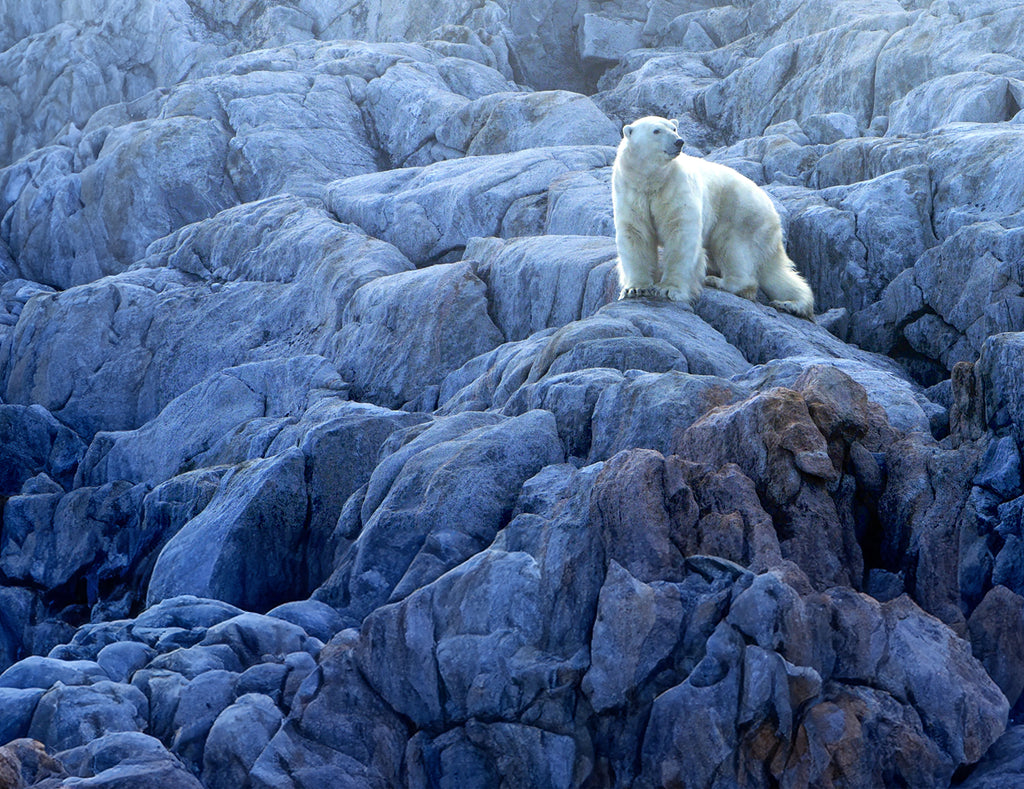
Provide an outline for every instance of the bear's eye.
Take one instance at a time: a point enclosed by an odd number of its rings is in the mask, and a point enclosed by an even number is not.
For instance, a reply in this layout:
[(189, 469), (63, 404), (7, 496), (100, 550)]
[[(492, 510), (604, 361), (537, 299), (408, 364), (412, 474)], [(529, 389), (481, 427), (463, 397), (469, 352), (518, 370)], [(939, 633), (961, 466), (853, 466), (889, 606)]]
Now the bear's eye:
[(660, 129), (656, 129), (652, 131), (654, 134), (658, 134), (660, 133)]

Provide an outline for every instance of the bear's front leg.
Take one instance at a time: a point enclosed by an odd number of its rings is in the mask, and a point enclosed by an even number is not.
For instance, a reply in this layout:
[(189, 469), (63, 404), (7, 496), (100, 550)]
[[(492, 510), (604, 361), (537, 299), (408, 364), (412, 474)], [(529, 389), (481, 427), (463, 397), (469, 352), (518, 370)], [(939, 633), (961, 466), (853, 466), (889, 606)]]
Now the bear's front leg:
[(700, 295), (706, 271), (706, 258), (702, 243), (702, 231), (700, 210), (682, 210), (677, 219), (663, 235), (663, 276), (657, 287), (668, 298), (675, 301), (684, 301), (693, 304)]
[(657, 248), (653, 233), (630, 223), (616, 222), (616, 239), (620, 284), (620, 299), (658, 295), (659, 291), (655, 286), (653, 276), (657, 261)]

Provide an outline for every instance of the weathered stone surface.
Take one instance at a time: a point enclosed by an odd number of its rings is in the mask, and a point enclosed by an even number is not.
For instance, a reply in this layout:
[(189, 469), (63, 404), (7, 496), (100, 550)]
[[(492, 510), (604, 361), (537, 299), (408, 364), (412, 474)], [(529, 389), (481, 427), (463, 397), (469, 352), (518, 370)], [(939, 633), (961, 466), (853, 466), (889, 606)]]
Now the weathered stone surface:
[(325, 648), (318, 667), (300, 689), (290, 714), (253, 766), (249, 777), (254, 787), (302, 787), (326, 783), (340, 787), (387, 787), (397, 782), (401, 771), (406, 737), (405, 724), (366, 682), (354, 660), (353, 652), (357, 637), (354, 630), (341, 631)]
[(61, 759), (70, 773), (82, 779), (76, 782), (82, 786), (99, 786), (123, 789), (134, 787), (141, 789), (157, 789), (162, 786), (171, 789), (197, 789), (202, 785), (172, 753), (168, 752), (157, 739), (137, 732), (107, 734), (80, 746), (61, 753)]
[(1023, 733), (1020, 726), (1010, 726), (1006, 732), (989, 750), (981, 761), (962, 784), (967, 789), (997, 789), (1003, 786), (1010, 785), (1024, 776), (1024, 765), (1021, 760), (1021, 742)]
[(617, 297), (618, 286), (614, 262), (616, 251), (612, 240), (587, 236), (555, 236), (548, 234), (543, 236), (508, 240), (496, 239), (472, 239), (467, 245), (465, 258), (481, 262), (477, 274), (487, 283), (490, 312), (506, 341), (522, 340), (545, 328), (559, 328), (573, 321), (587, 317)]
[(471, 237), (539, 235), (543, 231), (548, 188), (556, 178), (610, 165), (614, 150), (600, 145), (533, 149), (505, 156), (473, 157), (347, 179), (332, 184), (327, 191), (328, 206), (339, 221), (355, 223), (374, 236), (389, 241), (418, 266), (431, 263), (462, 252)]
[(594, 407), (593, 436), (589, 457), (591, 461), (607, 459), (620, 450), (644, 446), (667, 454), (675, 448), (683, 431), (708, 411), (735, 401), (745, 395), (747, 390), (722, 378), (671, 371), (666, 373), (627, 374), (625, 380), (608, 387), (602, 392)]
[(323, 357), (310, 356), (253, 363), (220, 371), (175, 399), (143, 427), (128, 433), (102, 433), (95, 435), (78, 477), (79, 484), (101, 484), (109, 480), (145, 481), (156, 484), (190, 468), (252, 459), (243, 455), (233, 457), (224, 449), (218, 452), (217, 443), (223, 444), (226, 434), (241, 432), (247, 424), (259, 420), (280, 420), (305, 411), (320, 397), (343, 394), (345, 384)]
[(218, 715), (211, 729), (204, 749), (202, 773), (205, 785), (214, 789), (230, 789), (244, 784), (256, 759), (276, 732), (282, 720), (281, 712), (268, 697), (258, 694), (246, 694), (239, 697), (233, 704)]
[(22, 688), (2, 687), (0, 691), (0, 706), (4, 711), (3, 723), (0, 727), (0, 737), (5, 743), (26, 736), (37, 704), (45, 692), (42, 688)]
[(477, 428), (470, 419), (450, 418), (448, 428), (462, 429), (453, 435), (445, 435), (445, 422), (421, 433), (380, 465), (371, 477), (362, 510), (362, 531), (345, 554), (341, 557), (331, 578), (318, 590), (316, 597), (360, 618), (390, 599), (400, 599), (486, 547), (507, 519), (523, 482), (545, 466), (564, 458), (553, 417), (547, 412), (534, 411)]
[(992, 588), (968, 619), (967, 625), (973, 652), (1002, 691), (1012, 707), (1016, 704), (1024, 687), (1024, 664), (1020, 662), (1022, 634), (1020, 625), (1024, 614), (1024, 598), (1003, 586), (997, 586)]
[(47, 753), (44, 745), (38, 741), (28, 738), (19, 738), (0, 747), (0, 775), (7, 784), (18, 789), (29, 784), (34, 785), (47, 779), (60, 780), (68, 775), (60, 761)]
[[(1020, 771), (1016, 728), (1002, 737), (1010, 707), (1020, 711), (1024, 522), (1020, 338), (1024, 326), (1021, 5), (1017, 0), (925, 3), (892, 0), (717, 4), (711, 0), (557, 0), (290, 1), (116, 0), (46, 5), (0, 0), (0, 663), (0, 737), (42, 737), (0, 749), (0, 766), (24, 772), (24, 784), (125, 787), (533, 787), (1010, 786)], [(766, 189), (781, 215), (787, 250), (817, 294), (815, 323), (708, 288), (692, 307), (657, 299), (618, 300), (609, 167), (622, 125), (649, 113), (677, 118), (687, 152), (732, 166)]]
[(44, 473), (68, 488), (84, 452), (83, 441), (38, 405), (23, 406), (0, 404), (0, 494), (7, 496), (16, 495), (31, 477)]
[(27, 736), (48, 744), (57, 751), (83, 745), (105, 734), (126, 731), (141, 731), (148, 717), (148, 701), (141, 691), (131, 685), (102, 680), (90, 685), (66, 686), (59, 682), (46, 692), (37, 704)]
[[(343, 376), (353, 382), (353, 395), (389, 407), (396, 407), (413, 399), (431, 385), (438, 385), (446, 374), (456, 369), (471, 358), (492, 349), (501, 342), (501, 336), (488, 316), (484, 286), (468, 263), (454, 263), (377, 279), (359, 289), (346, 308), (342, 330), (337, 334), (335, 353)], [(428, 315), (429, 327), (423, 324)]]
[(239, 467), (227, 475), (205, 509), (185, 525), (164, 547), (154, 567), (147, 594), (149, 605), (183, 594), (214, 598), (252, 609), (266, 610), (285, 600), (300, 597), (308, 582), (303, 571), (305, 558), (307, 507), (304, 460), (299, 450), (291, 450), (278, 456)]

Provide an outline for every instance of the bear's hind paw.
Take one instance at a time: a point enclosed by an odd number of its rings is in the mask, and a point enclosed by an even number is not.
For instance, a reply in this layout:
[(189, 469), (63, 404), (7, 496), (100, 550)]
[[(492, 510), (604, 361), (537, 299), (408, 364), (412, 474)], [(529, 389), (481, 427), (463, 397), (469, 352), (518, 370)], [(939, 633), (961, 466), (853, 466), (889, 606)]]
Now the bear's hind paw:
[(815, 323), (813, 309), (796, 301), (770, 301), (768, 305), (779, 311), (787, 313), (810, 321)]

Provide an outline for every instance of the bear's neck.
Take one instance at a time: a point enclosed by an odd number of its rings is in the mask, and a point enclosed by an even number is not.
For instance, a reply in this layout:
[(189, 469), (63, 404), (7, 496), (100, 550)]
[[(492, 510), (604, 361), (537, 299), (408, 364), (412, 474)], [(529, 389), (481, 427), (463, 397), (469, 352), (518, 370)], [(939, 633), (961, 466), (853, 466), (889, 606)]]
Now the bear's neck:
[(631, 153), (624, 144), (619, 150), (618, 155), (623, 166), (618, 168), (618, 177), (623, 183), (631, 188), (646, 192), (655, 191), (661, 187), (675, 163), (675, 159), (652, 161)]

